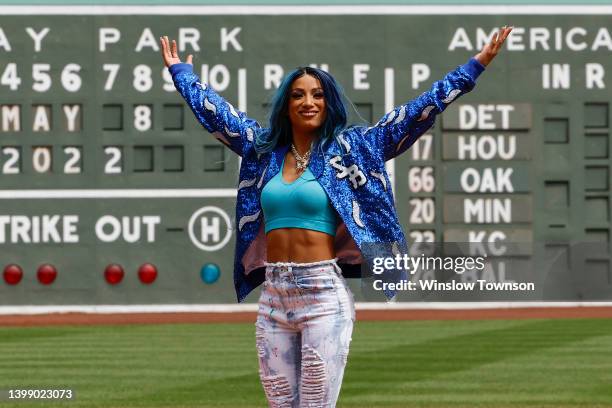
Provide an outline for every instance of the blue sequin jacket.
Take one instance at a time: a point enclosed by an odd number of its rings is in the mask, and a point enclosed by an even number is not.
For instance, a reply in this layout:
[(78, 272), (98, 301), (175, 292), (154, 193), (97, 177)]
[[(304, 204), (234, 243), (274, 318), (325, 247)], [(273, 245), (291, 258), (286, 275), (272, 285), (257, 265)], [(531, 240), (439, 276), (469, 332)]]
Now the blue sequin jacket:
[[(324, 149), (313, 147), (309, 167), (322, 186), (341, 219), (335, 238), (336, 257), (345, 277), (359, 276), (360, 265), (372, 255), (364, 249), (370, 244), (391, 243), (405, 249), (407, 243), (397, 216), (385, 162), (404, 152), (433, 125), (436, 116), (461, 95), (473, 89), (477, 77), (485, 68), (473, 58), (465, 64), (448, 73), (443, 79), (434, 83), (429, 91), (385, 114), (378, 123), (370, 127), (355, 126), (345, 129), (337, 138), (342, 146), (337, 143), (328, 143)], [(263, 282), (265, 275), (266, 248), (260, 195), (263, 187), (279, 170), (289, 146), (278, 146), (271, 152), (259, 154), (254, 149), (254, 137), (259, 124), (244, 113), (237, 110), (197, 77), (190, 64), (181, 63), (170, 66), (170, 71), (176, 88), (187, 102), (198, 120), (210, 133), (242, 158), (237, 195), (236, 216), (237, 230), (234, 265), (234, 283), (238, 301), (242, 302), (251, 291)], [(392, 296), (394, 292), (386, 291), (386, 296)]]

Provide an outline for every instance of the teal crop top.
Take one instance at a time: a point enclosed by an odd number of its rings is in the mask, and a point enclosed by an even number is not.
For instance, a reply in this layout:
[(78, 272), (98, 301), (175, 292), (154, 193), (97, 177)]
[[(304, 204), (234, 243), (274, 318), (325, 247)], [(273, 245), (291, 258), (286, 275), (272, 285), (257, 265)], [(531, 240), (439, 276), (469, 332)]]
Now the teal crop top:
[(279, 172), (264, 186), (261, 195), (261, 203), (264, 214), (265, 228), (266, 233), (274, 229), (285, 228), (300, 228), (323, 232), (335, 236), (337, 225), (336, 211), (332, 207), (324, 190), (308, 168), (294, 181), (289, 183), (282, 179), (282, 170), (284, 166), (284, 159)]

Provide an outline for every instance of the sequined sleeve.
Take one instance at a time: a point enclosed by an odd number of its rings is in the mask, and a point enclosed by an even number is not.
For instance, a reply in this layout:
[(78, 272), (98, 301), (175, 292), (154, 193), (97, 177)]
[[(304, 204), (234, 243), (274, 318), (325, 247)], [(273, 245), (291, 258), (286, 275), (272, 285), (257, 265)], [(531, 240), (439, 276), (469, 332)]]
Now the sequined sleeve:
[(436, 115), (442, 112), (452, 102), (462, 95), (474, 89), (476, 79), (485, 68), (473, 58), (465, 64), (448, 73), (443, 79), (435, 82), (430, 89), (411, 101), (397, 107), (388, 113), (375, 125), (367, 129), (365, 133), (365, 138), (371, 138), (372, 143), (384, 150), (384, 160), (389, 160), (405, 151), (423, 134), (434, 124)]
[(253, 143), (255, 132), (260, 126), (256, 121), (247, 117), (245, 113), (237, 110), (206, 84), (201, 82), (199, 78), (193, 71), (192, 65), (184, 63), (173, 64), (169, 69), (176, 88), (183, 97), (193, 112), (198, 121), (216, 138), (241, 157), (248, 143)]

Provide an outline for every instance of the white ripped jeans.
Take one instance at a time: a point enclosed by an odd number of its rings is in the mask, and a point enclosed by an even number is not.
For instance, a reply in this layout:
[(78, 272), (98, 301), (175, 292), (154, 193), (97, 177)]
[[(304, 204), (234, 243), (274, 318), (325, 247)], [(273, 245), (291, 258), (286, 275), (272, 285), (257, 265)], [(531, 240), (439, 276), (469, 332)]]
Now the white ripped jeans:
[(259, 360), (261, 382), (271, 408), (334, 408), (338, 397), (346, 364), (355, 316), (353, 296), (344, 279), (335, 259), (310, 263), (266, 263), (266, 278), (259, 302), (258, 318), (256, 324), (256, 343)]

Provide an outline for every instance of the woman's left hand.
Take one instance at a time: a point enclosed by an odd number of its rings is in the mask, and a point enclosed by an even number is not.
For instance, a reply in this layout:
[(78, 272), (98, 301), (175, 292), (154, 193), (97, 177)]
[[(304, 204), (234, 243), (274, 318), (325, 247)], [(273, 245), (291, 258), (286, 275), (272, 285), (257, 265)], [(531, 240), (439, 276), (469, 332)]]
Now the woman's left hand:
[[(160, 37), (161, 47), (161, 52), (164, 63), (167, 68), (173, 65), (182, 62), (178, 54), (176, 41), (172, 40), (171, 44), (167, 36), (162, 36), (164, 37)], [(192, 65), (193, 65), (193, 57), (191, 54), (187, 56), (186, 63)]]
[(490, 42), (486, 44), (478, 54), (476, 54), (474, 58), (480, 62), (483, 66), (487, 66), (495, 57), (513, 28), (514, 27), (503, 26), (499, 31), (494, 34)]

